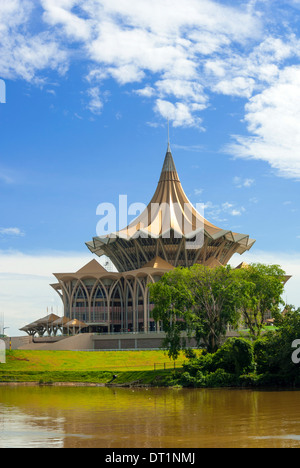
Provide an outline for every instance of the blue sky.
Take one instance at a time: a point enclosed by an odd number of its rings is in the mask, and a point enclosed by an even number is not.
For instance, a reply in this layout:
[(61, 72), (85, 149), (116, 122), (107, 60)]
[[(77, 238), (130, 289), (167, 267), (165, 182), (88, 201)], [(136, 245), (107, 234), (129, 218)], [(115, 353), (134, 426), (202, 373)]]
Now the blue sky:
[(12, 335), (18, 334), (18, 328), (52, 310), (62, 315), (61, 303), (49, 286), (53, 272), (75, 271), (92, 258), (85, 245), (96, 233), (98, 204), (105, 202), (117, 203), (119, 195), (127, 194), (129, 202), (149, 203), (157, 184), (167, 145), (167, 118), (170, 118), (170, 134), (173, 156), (184, 188), (191, 201), (205, 203), (205, 217), (220, 227), (248, 234), (257, 241), (250, 254), (232, 259), (236, 266), (241, 260), (281, 264), (293, 277), (286, 289), (287, 301), (299, 306), (300, 254), (299, 184), (300, 174), (300, 0), (276, 1), (146, 0), (11, 0), (0, 6), (0, 78), (6, 83), (6, 104), (0, 104), (0, 307)]

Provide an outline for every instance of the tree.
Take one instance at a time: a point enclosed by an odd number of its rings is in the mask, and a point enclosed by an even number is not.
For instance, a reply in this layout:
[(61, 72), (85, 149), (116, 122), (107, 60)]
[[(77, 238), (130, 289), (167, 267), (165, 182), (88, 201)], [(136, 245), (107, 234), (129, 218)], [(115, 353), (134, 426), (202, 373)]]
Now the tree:
[(278, 382), (282, 382), (287, 385), (300, 385), (300, 364), (293, 361), (292, 355), (295, 350), (292, 343), (300, 339), (300, 309), (296, 309), (292, 306), (288, 306), (285, 311), (276, 322), (277, 327), (275, 331), (266, 334), (254, 342), (254, 350), (258, 373), (277, 377)]
[(282, 294), (284, 290), (285, 272), (277, 265), (266, 265), (257, 263), (249, 265), (245, 268), (235, 270), (235, 274), (236, 278), (239, 283), (240, 297), (240, 309), (243, 315), (244, 322), (249, 331), (250, 336), (255, 340), (260, 336), (264, 326), (267, 314), (270, 313), (274, 316), (278, 315), (280, 309), (280, 305), (284, 304), (282, 298)]
[(157, 283), (149, 285), (150, 293), (150, 300), (155, 306), (152, 313), (153, 317), (156, 321), (162, 321), (163, 328), (166, 334), (163, 344), (168, 351), (170, 357), (176, 360), (180, 351), (185, 344), (182, 342), (181, 335), (182, 331), (190, 332), (191, 318), (191, 309), (194, 302), (194, 299), (188, 286), (190, 281), (190, 270), (183, 268), (177, 268), (165, 274)]
[(235, 280), (234, 271), (230, 266), (224, 267), (221, 266), (213, 269), (202, 265), (194, 265), (191, 269), (190, 289), (194, 300), (192, 318), (198, 343), (204, 342), (206, 348), (209, 353), (215, 353), (220, 346), (226, 334), (228, 325), (236, 328), (238, 324), (240, 316), (239, 310), (240, 296), (240, 284)]
[(232, 270), (229, 266), (212, 269), (202, 265), (195, 265), (189, 269), (183, 268), (177, 268), (164, 275), (160, 281), (150, 286), (150, 299), (154, 304), (153, 316), (155, 320), (161, 320), (166, 336), (164, 344), (169, 351), (169, 355), (176, 359), (182, 346), (181, 332), (186, 331), (189, 337), (194, 333), (199, 345), (203, 342), (209, 352), (214, 352), (219, 348), (226, 333), (228, 323), (236, 328), (240, 316), (238, 308), (240, 282), (237, 282)]

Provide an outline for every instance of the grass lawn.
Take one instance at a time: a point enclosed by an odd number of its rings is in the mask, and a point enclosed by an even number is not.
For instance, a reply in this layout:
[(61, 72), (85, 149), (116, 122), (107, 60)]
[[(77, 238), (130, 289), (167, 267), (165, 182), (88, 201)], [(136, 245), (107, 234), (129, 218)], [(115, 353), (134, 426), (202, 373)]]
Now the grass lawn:
[[(166, 374), (170, 374), (170, 370), (174, 368), (174, 362), (170, 360), (164, 351), (121, 351), (86, 352), (68, 351), (17, 351), (7, 351), (5, 364), (0, 364), (0, 382), (75, 382), (98, 383), (109, 383), (114, 375), (119, 375), (115, 382), (121, 384), (139, 381), (150, 384), (153, 379), (157, 381)], [(182, 353), (175, 365), (180, 368), (185, 359)]]

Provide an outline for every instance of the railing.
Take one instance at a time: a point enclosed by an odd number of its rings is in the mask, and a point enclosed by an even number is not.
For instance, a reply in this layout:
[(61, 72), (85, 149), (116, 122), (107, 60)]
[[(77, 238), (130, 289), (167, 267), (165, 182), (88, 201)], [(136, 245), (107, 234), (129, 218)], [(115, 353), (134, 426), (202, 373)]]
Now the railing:
[(175, 369), (181, 367), (184, 361), (173, 361), (173, 362), (155, 363), (153, 365), (154, 367), (154, 371), (159, 370)]
[(94, 333), (91, 334), (98, 336), (102, 336), (119, 335), (135, 335), (142, 334), (147, 335), (151, 334), (156, 335), (164, 334), (164, 332), (162, 331), (134, 331), (130, 332), (126, 331), (120, 331), (116, 332), (112, 332)]

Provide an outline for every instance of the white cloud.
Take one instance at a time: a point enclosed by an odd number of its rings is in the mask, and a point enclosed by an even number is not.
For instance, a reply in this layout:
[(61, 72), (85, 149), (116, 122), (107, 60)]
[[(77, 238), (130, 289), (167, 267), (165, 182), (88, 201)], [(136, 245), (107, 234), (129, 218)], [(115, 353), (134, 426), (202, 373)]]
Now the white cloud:
[(150, 86), (146, 86), (145, 88), (136, 90), (135, 89), (134, 93), (143, 97), (151, 98), (155, 93), (155, 92), (154, 88)]
[(246, 115), (245, 119), (252, 136), (247, 137), (235, 136), (236, 143), (229, 146), (228, 150), (238, 157), (254, 159), (259, 159), (268, 162), (280, 175), (291, 178), (300, 179), (300, 155), (299, 151), (300, 145), (299, 123), (300, 119), (300, 66), (290, 66), (281, 71), (278, 80), (273, 84), (262, 92), (253, 97), (246, 106)]
[(101, 113), (103, 107), (103, 103), (100, 96), (101, 94), (100, 89), (97, 87), (93, 87), (89, 89), (87, 93), (89, 98), (89, 102), (88, 107), (92, 113), (97, 114)]
[(18, 78), (44, 83), (46, 70), (54, 70), (61, 74), (66, 73), (72, 61), (85, 60), (86, 68), (85, 75), (89, 82), (89, 109), (96, 114), (100, 114), (104, 103), (102, 90), (105, 80), (113, 79), (120, 85), (131, 84), (138, 96), (147, 97), (157, 116), (172, 120), (174, 126), (196, 127), (201, 129), (205, 126), (201, 112), (209, 107), (211, 97), (214, 93), (246, 99), (245, 120), (250, 137), (236, 136), (230, 150), (237, 156), (265, 160), (283, 176), (300, 178), (300, 165), (298, 153), (300, 135), (298, 131), (300, 91), (300, 66), (291, 66), (290, 61), (300, 59), (300, 41), (288, 26), (279, 36), (276, 28), (281, 20), (274, 9), (273, 23), (269, 21), (268, 9), (271, 3), (249, 1), (244, 5), (233, 6), (212, 0), (125, 0), (12, 0), (1, 5), (0, 18), (0, 76), (4, 78)]
[(206, 219), (209, 221), (211, 220), (215, 222), (221, 223), (225, 223), (228, 221), (227, 217), (230, 216), (237, 217), (235, 216), (240, 216), (247, 210), (243, 206), (239, 207), (234, 204), (229, 202), (225, 202), (221, 204), (215, 204), (210, 201), (203, 204), (205, 212), (204, 214)]
[(198, 127), (200, 130), (202, 121), (198, 116), (198, 118), (193, 115), (192, 110), (188, 105), (181, 102), (178, 102), (174, 104), (172, 102), (160, 99), (157, 99), (155, 107), (155, 111), (161, 115), (165, 120), (169, 119), (173, 122), (173, 126), (176, 127), (184, 126), (187, 127)]
[(243, 207), (240, 209), (232, 209), (230, 212), (232, 216), (241, 216), (242, 214), (245, 210)]
[(0, 228), (0, 235), (5, 236), (23, 236), (25, 235), (19, 228), (13, 227), (9, 227), (11, 228)]
[(235, 186), (238, 188), (250, 188), (255, 182), (255, 180), (253, 179), (248, 178), (244, 179), (240, 177), (235, 177), (233, 181)]
[(188, 81), (171, 79), (166, 79), (156, 82), (156, 87), (159, 94), (163, 97), (173, 95), (176, 99), (180, 99), (187, 100), (191, 102), (203, 104), (203, 110), (207, 105), (207, 98), (204, 92), (203, 86), (198, 83), (192, 81)]
[(194, 192), (195, 195), (201, 195), (202, 194), (204, 190), (202, 189), (195, 189)]
[(59, 25), (63, 27), (66, 35), (77, 40), (89, 40), (91, 33), (91, 29), (89, 25), (90, 22), (83, 19), (70, 11), (78, 2), (71, 0), (59, 0), (55, 1), (51, 0), (41, 0), (41, 4), (45, 10), (43, 16), (44, 21), (52, 26)]
[(226, 202), (221, 205), (223, 211), (231, 215), (232, 216), (241, 216), (244, 211), (245, 213), (245, 208), (243, 207), (238, 208), (236, 207), (231, 203)]
[[(202, 31), (213, 32), (218, 31), (221, 36), (229, 36), (238, 41), (241, 41), (252, 36), (257, 32), (258, 24), (257, 18), (246, 12), (234, 7), (226, 6), (211, 0), (187, 0), (184, 4), (179, 0), (153, 0), (149, 2), (145, 0), (124, 0), (120, 2), (119, 0), (84, 0), (75, 2), (63, 2), (66, 6), (70, 6), (75, 3), (81, 7), (89, 17), (93, 17), (97, 20), (104, 17), (109, 18), (113, 20), (120, 17), (124, 20), (126, 24), (132, 28), (139, 27), (143, 29), (148, 29), (157, 35), (166, 35), (177, 36), (181, 33), (183, 28), (191, 28), (193, 33), (198, 33)], [(62, 4), (61, 0), (51, 0), (52, 2)], [(192, 34), (189, 32), (188, 37)]]
[(225, 79), (218, 82), (213, 88), (214, 92), (220, 93), (226, 95), (251, 98), (252, 94), (256, 84), (254, 78), (246, 77), (239, 76), (232, 79)]
[[(87, 59), (94, 63), (94, 70), (101, 69), (101, 79), (112, 77), (121, 85), (140, 81), (155, 74), (158, 78), (155, 84), (136, 90), (137, 94), (146, 97), (156, 97), (154, 109), (164, 118), (167, 105), (175, 126), (199, 126), (200, 120), (198, 113), (209, 105), (202, 82), (201, 63), (209, 54), (220, 52), (234, 43), (242, 43), (260, 36), (262, 28), (260, 19), (253, 13), (242, 8), (227, 6), (211, 0), (188, 0), (183, 3), (179, 0), (154, 0), (150, 3), (146, 0), (84, 0), (41, 0), (44, 11), (43, 17), (45, 22), (55, 28), (58, 37), (65, 35), (70, 44), (75, 40), (81, 43)], [(236, 94), (250, 92), (245, 90), (250, 79), (236, 77)], [(95, 86), (99, 77), (98, 72), (94, 73)], [(225, 82), (220, 87), (220, 92), (225, 89)]]
[(254, 179), (245, 179), (243, 183), (243, 186), (247, 188), (251, 187), (254, 183), (255, 182)]
[(67, 68), (67, 56), (61, 43), (59, 43), (51, 33), (44, 31), (34, 34), (31, 33), (28, 26), (31, 19), (34, 3), (30, 0), (12, 0), (1, 5), (0, 18), (0, 77), (10, 79), (21, 78), (30, 81), (35, 80), (37, 72), (42, 71), (47, 68), (56, 70), (63, 74)]
[(131, 64), (127, 64), (119, 67), (114, 67), (108, 68), (108, 70), (111, 75), (119, 84), (123, 85), (127, 83), (131, 83), (138, 82), (142, 81), (145, 76), (145, 73), (138, 66)]

